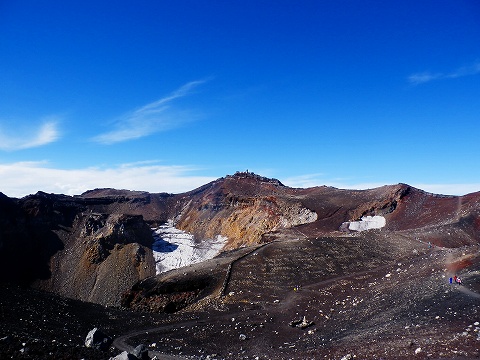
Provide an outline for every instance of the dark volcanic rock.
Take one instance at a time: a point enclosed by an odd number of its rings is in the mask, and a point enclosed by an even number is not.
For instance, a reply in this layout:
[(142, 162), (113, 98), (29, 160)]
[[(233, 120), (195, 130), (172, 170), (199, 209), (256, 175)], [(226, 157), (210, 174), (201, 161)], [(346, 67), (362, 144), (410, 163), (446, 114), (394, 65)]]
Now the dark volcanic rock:
[(2, 194), (0, 198), (0, 281), (9, 281), (27, 284), (36, 279), (48, 279), (51, 275), (49, 264), (51, 256), (63, 248), (63, 243), (54, 230), (63, 224), (66, 216), (68, 216), (69, 209), (61, 207), (55, 208), (52, 201), (41, 192), (35, 202), (29, 197), (23, 202), (8, 198)]
[(151, 248), (153, 240), (150, 227), (143, 219), (142, 214), (108, 213), (96, 213), (89, 209), (90, 205), (84, 199), (60, 195), (47, 194), (41, 192), (21, 199), (10, 199), (4, 196), (0, 198), (0, 263), (0, 280), (28, 284), (67, 296), (107, 304), (114, 304), (120, 302), (120, 294), (142, 278), (155, 274), (154, 261), (151, 254)]
[(147, 360), (150, 359), (148, 355), (148, 349), (146, 345), (142, 344), (140, 344), (133, 350), (131, 354), (137, 359), (143, 360)]
[[(141, 311), (147, 311), (171, 313), (178, 311), (212, 293), (212, 288), (218, 286), (218, 278), (209, 274), (196, 273), (189, 276), (184, 279), (175, 277), (175, 270), (161, 277), (161, 282), (154, 277), (143, 280), (132, 287), (132, 289), (124, 293), (121, 304), (123, 307), (130, 308)], [(173, 277), (174, 281), (168, 281), (168, 277)]]
[(85, 341), (85, 346), (93, 348), (104, 351), (108, 349), (112, 343), (113, 342), (112, 338), (107, 335), (97, 328), (93, 328), (87, 335)]
[(114, 357), (110, 358), (110, 360), (138, 360), (138, 358), (132, 354), (128, 353), (127, 351), (124, 351), (118, 355)]
[(116, 305), (120, 304), (121, 294), (141, 279), (155, 274), (155, 266), (151, 248), (153, 242), (152, 231), (140, 215), (110, 214), (101, 214), (90, 213), (78, 215), (73, 225), (74, 230), (70, 236), (65, 239), (65, 251), (56, 253), (52, 258), (52, 268), (56, 270), (51, 278), (46, 281), (36, 282), (37, 286), (50, 291), (56, 291), (63, 295), (103, 304)]

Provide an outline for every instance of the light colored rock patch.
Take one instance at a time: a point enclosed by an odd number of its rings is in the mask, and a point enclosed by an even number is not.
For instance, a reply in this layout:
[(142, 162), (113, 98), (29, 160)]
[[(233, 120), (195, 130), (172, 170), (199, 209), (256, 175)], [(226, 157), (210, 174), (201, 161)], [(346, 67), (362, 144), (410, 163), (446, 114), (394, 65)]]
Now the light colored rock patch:
[(228, 239), (218, 234), (214, 239), (205, 239), (200, 242), (196, 242), (193, 235), (176, 228), (171, 220), (167, 223), (162, 225), (153, 232), (154, 239), (153, 250), (153, 254), (156, 265), (156, 273), (159, 274), (174, 269), (201, 262), (212, 258), (219, 254)]
[(316, 221), (318, 217), (317, 213), (308, 209), (304, 207), (299, 204), (294, 205), (289, 207), (285, 214), (281, 216), (279, 223), (279, 227), (287, 228), (309, 223)]
[(366, 216), (362, 217), (360, 221), (344, 222), (340, 229), (347, 229), (351, 231), (363, 231), (371, 229), (378, 229), (384, 227), (386, 224), (386, 219), (382, 216), (374, 215), (376, 216)]

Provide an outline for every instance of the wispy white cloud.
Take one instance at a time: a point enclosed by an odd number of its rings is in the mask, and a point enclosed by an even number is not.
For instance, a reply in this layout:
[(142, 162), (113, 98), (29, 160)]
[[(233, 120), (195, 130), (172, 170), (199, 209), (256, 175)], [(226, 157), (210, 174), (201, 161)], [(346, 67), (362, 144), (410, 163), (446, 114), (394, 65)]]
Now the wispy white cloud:
[(108, 132), (99, 135), (93, 138), (93, 141), (104, 144), (111, 144), (141, 138), (157, 132), (168, 130), (181, 125), (188, 121), (195, 119), (195, 115), (185, 110), (176, 109), (172, 109), (174, 100), (184, 97), (190, 94), (194, 88), (207, 81), (205, 80), (198, 80), (187, 83), (167, 96), (139, 108), (122, 116), (115, 122), (114, 129)]
[(423, 73), (418, 73), (410, 75), (408, 78), (409, 83), (414, 84), (412, 85), (417, 85), (435, 80), (442, 78), (445, 75), (440, 73), (433, 74), (429, 72), (421, 72)]
[(451, 79), (479, 74), (480, 74), (480, 61), (478, 61), (473, 64), (468, 66), (461, 67), (452, 72), (448, 73), (432, 73), (427, 71), (410, 75), (408, 78), (409, 83), (414, 85), (418, 85), (436, 80)]
[(46, 162), (32, 162), (0, 163), (0, 192), (12, 197), (21, 197), (41, 191), (49, 193), (59, 193), (71, 195), (79, 194), (95, 188), (110, 188), (158, 192), (178, 193), (191, 190), (216, 179), (212, 177), (194, 175), (198, 168), (186, 166), (170, 166), (160, 165), (155, 161), (149, 161), (122, 165), (111, 167), (97, 167), (73, 169), (68, 170), (52, 167)]
[(290, 177), (282, 179), (281, 182), (285, 185), (296, 188), (305, 188), (326, 185), (326, 184), (322, 182), (322, 174), (317, 173), (315, 174), (308, 174)]
[(20, 129), (11, 129), (7, 132), (0, 128), (0, 150), (12, 151), (37, 147), (45, 145), (54, 142), (61, 136), (58, 127), (58, 121), (52, 117), (46, 119), (38, 129), (28, 129), (24, 130)]

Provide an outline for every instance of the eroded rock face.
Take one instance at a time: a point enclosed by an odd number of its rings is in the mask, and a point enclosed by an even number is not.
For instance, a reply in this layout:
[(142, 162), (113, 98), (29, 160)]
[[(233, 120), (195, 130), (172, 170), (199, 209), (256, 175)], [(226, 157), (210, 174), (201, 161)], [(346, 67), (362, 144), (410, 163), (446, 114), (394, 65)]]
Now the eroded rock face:
[(177, 226), (202, 238), (212, 238), (219, 234), (228, 238), (227, 248), (235, 248), (239, 246), (260, 243), (264, 234), (282, 228), (287, 228), (315, 221), (318, 217), (315, 213), (304, 207), (299, 203), (292, 203), (273, 197), (250, 198), (230, 205), (218, 207), (205, 207), (198, 209), (191, 209), (182, 217)]
[(64, 248), (63, 243), (54, 229), (68, 226), (69, 221), (76, 208), (66, 201), (63, 205), (55, 204), (55, 198), (43, 193), (26, 197), (20, 201), (16, 199), (11, 199), (0, 193), (0, 281), (28, 284), (37, 279), (48, 279), (51, 275), (49, 264), (51, 256)]
[(105, 260), (113, 249), (125, 244), (136, 243), (151, 248), (153, 241), (150, 228), (143, 220), (142, 216), (138, 215), (112, 214), (113, 215), (103, 214), (89, 214), (86, 219), (80, 234), (81, 238), (87, 239), (88, 248), (86, 252), (90, 262), (97, 264)]
[(269, 232), (313, 222), (317, 220), (317, 214), (312, 210), (308, 208), (298, 199), (293, 190), (285, 186), (275, 179), (269, 179), (247, 172), (236, 174), (214, 182), (203, 188), (195, 196), (191, 198), (177, 218), (176, 226), (181, 229), (193, 234), (198, 238), (214, 238), (217, 234), (229, 238), (225, 249), (233, 249), (246, 245), (261, 243), (264, 235)]
[(183, 280), (177, 279), (170, 281), (166, 280), (158, 283), (155, 278), (150, 278), (133, 286), (131, 290), (123, 294), (122, 302), (122, 306), (141, 311), (146, 311), (172, 313), (192, 304), (212, 291), (211, 286), (217, 281), (210, 275), (204, 275), (196, 274)]
[(151, 230), (140, 215), (110, 214), (91, 213), (86, 215), (80, 214), (74, 222), (74, 227), (78, 236), (73, 235), (66, 243), (66, 250), (53, 255), (52, 264), (55, 270), (54, 276), (46, 282), (38, 282), (37, 285), (47, 290), (54, 291), (66, 296), (107, 305), (118, 305), (123, 292), (127, 290), (135, 283), (144, 278), (155, 274), (155, 267), (151, 250), (153, 239)]

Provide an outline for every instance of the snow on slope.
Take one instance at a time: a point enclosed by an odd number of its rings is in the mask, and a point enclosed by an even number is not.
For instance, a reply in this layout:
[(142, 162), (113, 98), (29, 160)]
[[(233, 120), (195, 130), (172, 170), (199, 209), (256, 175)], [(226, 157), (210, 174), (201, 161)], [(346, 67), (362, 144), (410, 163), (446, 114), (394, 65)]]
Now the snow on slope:
[(365, 216), (361, 218), (361, 221), (354, 221), (349, 223), (348, 229), (354, 231), (362, 231), (372, 229), (376, 229), (384, 227), (386, 224), (386, 220), (383, 216), (379, 216), (375, 215), (377, 216)]
[(153, 253), (156, 264), (156, 273), (159, 274), (167, 271), (203, 261), (215, 257), (221, 250), (228, 239), (218, 234), (215, 239), (205, 239), (200, 242), (196, 242), (193, 235), (178, 229), (174, 227), (173, 220), (163, 225), (154, 230), (154, 235)]
[(382, 216), (374, 215), (376, 216), (363, 216), (360, 221), (355, 221), (347, 222), (343, 222), (339, 230), (344, 231), (363, 231), (371, 229), (378, 229), (384, 227), (386, 224), (386, 219)]

